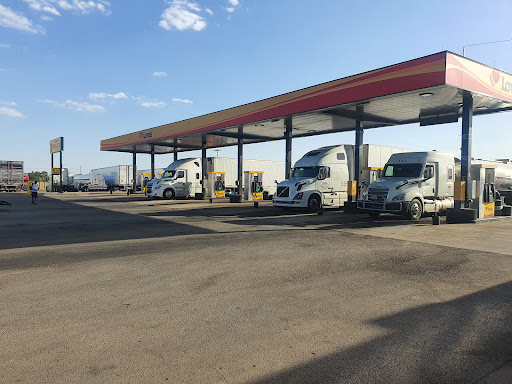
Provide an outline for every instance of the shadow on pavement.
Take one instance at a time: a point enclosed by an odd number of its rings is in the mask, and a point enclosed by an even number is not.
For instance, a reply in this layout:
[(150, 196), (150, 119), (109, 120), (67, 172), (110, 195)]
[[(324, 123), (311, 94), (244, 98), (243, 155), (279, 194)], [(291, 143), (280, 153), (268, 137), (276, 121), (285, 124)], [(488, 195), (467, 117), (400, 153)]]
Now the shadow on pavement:
[(38, 200), (38, 204), (34, 206), (30, 204), (30, 197), (19, 194), (9, 199), (13, 204), (9, 209), (1, 212), (0, 233), (0, 249), (8, 249), (28, 247), (95, 242), (133, 239), (154, 238), (187, 234), (204, 234), (213, 232), (206, 229), (181, 223), (175, 223), (132, 214), (122, 213), (104, 209), (81, 205), (71, 202), (41, 196)]
[(275, 373), (259, 380), (254, 381), (250, 384), (315, 383), (463, 383), (472, 383), (498, 369), (512, 360), (512, 281), (447, 302), (422, 306), (389, 316), (376, 319), (370, 323), (388, 330), (386, 336), (376, 338), (363, 344), (317, 359), (310, 362), (285, 371)]

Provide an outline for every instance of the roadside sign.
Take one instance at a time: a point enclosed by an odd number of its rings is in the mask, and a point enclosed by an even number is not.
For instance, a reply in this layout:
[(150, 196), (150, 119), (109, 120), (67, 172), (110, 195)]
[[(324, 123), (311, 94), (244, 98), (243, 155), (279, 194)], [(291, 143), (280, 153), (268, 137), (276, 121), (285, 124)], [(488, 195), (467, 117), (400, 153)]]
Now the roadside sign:
[(59, 137), (50, 141), (50, 152), (51, 154), (63, 151), (63, 137)]
[(60, 175), (60, 168), (52, 168), (52, 175)]

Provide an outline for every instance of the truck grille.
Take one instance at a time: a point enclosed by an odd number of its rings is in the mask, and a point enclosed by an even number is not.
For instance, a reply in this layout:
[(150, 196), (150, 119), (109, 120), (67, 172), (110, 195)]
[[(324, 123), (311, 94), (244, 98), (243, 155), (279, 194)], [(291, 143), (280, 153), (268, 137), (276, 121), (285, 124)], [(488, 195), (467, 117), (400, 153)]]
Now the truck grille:
[(369, 188), (367, 194), (367, 200), (370, 202), (374, 202), (374, 203), (387, 201), (386, 200), (388, 195), (389, 189), (387, 188)]
[(277, 197), (289, 197), (289, 187), (277, 187)]

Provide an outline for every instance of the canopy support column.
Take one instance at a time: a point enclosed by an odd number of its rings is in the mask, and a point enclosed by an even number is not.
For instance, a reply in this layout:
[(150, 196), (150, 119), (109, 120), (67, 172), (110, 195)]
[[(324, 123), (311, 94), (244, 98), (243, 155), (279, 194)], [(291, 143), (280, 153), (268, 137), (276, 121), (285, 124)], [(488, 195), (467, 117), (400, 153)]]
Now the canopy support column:
[(151, 179), (152, 181), (155, 177), (155, 158), (154, 145), (151, 145)]
[(469, 209), (469, 188), (471, 164), (472, 140), (472, 129), (473, 107), (473, 98), (471, 92), (464, 92), (463, 97), (462, 126), (461, 155), (461, 182), (465, 182), (465, 199), (464, 206)]
[(137, 180), (136, 176), (137, 172), (136, 167), (136, 148), (134, 145), (133, 150), (133, 168), (132, 166), (133, 174), (132, 172), (133, 181), (132, 192), (134, 193), (136, 192)]
[(291, 178), (292, 148), (292, 131), (293, 127), (292, 120), (292, 116), (287, 116), (284, 121), (285, 127), (285, 179)]
[(177, 143), (177, 139), (175, 137), (174, 142), (174, 147), (173, 151), (174, 155), (174, 161), (177, 161), (178, 159)]
[(239, 126), (238, 129), (238, 155), (237, 184), (238, 182), (237, 189), (237, 194), (239, 197), (239, 201), (243, 201), (243, 126)]
[(354, 160), (354, 179), (356, 182), (356, 200), (360, 198), (359, 193), (361, 189), (361, 154), (363, 147), (363, 139), (364, 131), (362, 125), (362, 116), (364, 109), (364, 105), (358, 105), (356, 108), (357, 116), (356, 120), (355, 135)]
[(202, 177), (201, 181), (202, 189), (202, 199), (206, 199), (206, 192), (207, 172), (207, 168), (206, 147), (206, 135), (203, 135), (202, 138), (201, 155)]

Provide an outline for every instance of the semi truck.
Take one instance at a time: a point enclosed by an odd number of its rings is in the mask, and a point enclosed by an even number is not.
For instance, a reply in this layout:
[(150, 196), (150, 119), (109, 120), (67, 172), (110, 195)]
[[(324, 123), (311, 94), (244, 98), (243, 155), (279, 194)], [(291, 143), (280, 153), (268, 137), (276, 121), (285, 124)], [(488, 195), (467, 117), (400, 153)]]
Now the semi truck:
[(0, 161), (0, 191), (12, 192), (19, 191), (23, 190), (24, 180), (24, 175), (23, 168), (24, 164), (23, 161)]
[[(307, 153), (295, 163), (291, 178), (284, 180), (277, 185), (277, 190), (273, 200), (273, 206), (285, 209), (297, 208), (307, 209), (315, 213), (320, 207), (327, 208), (341, 208), (348, 199), (347, 189), (349, 180), (355, 180), (355, 166), (354, 145), (342, 144), (318, 148)], [(364, 191), (367, 183), (378, 178), (381, 169), (392, 154), (404, 152), (409, 150), (398, 148), (366, 144), (364, 144), (360, 153), (360, 168), (362, 177), (367, 182), (359, 187)]]
[[(367, 212), (370, 216), (377, 217), (382, 213), (393, 213), (402, 215), (412, 220), (417, 220), (425, 214), (435, 214), (454, 207), (454, 181), (460, 181), (460, 160), (452, 154), (430, 151), (398, 154), (391, 156), (383, 171), (382, 179), (370, 184), (366, 193), (358, 203), (358, 208)], [(478, 159), (472, 159), (471, 164), (487, 164), (496, 165), (496, 169), (494, 187), (508, 204), (512, 203), (512, 166), (505, 160), (494, 161)]]
[(92, 169), (90, 173), (93, 175), (102, 175), (109, 189), (115, 189), (124, 190), (129, 189), (133, 187), (133, 166), (129, 165), (118, 165), (114, 166), (106, 167), (96, 169)]
[(385, 166), (381, 179), (370, 184), (362, 199), (358, 201), (358, 208), (366, 212), (373, 217), (377, 217), (384, 212), (400, 214), (416, 221), (425, 213), (433, 213), (443, 211), (454, 207), (454, 184), (456, 177), (456, 170), (455, 158), (453, 154), (442, 153), (434, 151), (415, 152), (396, 154), (392, 155)]
[[(202, 171), (201, 158), (187, 158), (173, 162), (167, 167), (159, 180), (154, 180), (146, 186), (146, 195), (151, 198), (162, 198), (167, 199), (195, 197), (198, 194), (202, 193), (202, 187), (201, 183), (202, 175)], [(255, 160), (243, 159), (243, 171), (250, 171), (259, 172), (262, 176), (263, 197), (267, 199), (273, 195), (276, 190), (276, 185), (275, 180), (284, 178), (285, 172), (285, 167), (284, 162), (275, 161)], [(223, 181), (223, 186), (226, 197), (234, 193), (237, 188), (236, 182), (238, 177), (238, 160), (231, 158), (207, 157), (207, 171), (209, 175), (215, 174), (222, 175)], [(208, 189), (207, 185), (204, 189)]]

